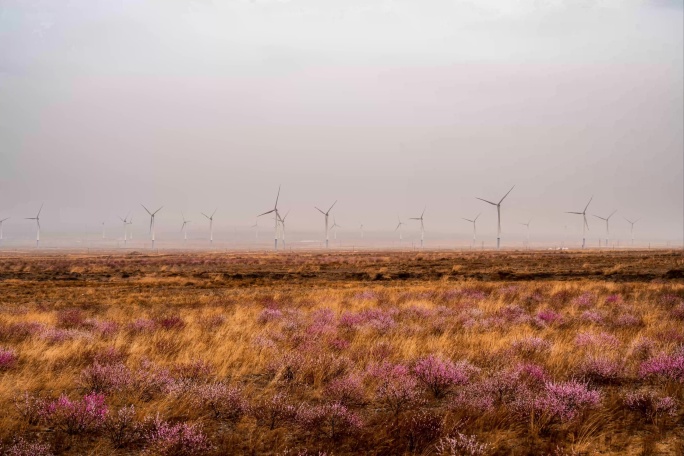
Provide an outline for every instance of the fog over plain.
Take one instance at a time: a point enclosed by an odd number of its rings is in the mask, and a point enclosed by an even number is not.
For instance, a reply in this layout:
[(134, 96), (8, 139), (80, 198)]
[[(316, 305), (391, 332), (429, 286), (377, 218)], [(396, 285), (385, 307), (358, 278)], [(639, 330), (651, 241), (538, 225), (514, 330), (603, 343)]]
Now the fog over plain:
[[(588, 212), (604, 216), (617, 209), (611, 229), (616, 237), (627, 239), (629, 226), (622, 217), (637, 219), (638, 238), (681, 243), (683, 234), (684, 126), (684, 10), (681, 1), (574, 1), (438, 0), (427, 2), (400, 0), (109, 1), (77, 0), (64, 2), (4, 0), (0, 5), (0, 219), (10, 216), (4, 236), (28, 241), (35, 238), (33, 217), (43, 201), (42, 237), (98, 231), (103, 219), (114, 237), (121, 230), (117, 217), (133, 210), (137, 237), (146, 233), (147, 216), (139, 203), (151, 209), (164, 205), (157, 219), (159, 239), (180, 238), (181, 210), (193, 221), (192, 236), (205, 236), (209, 225), (199, 213), (216, 211), (215, 240), (227, 239), (237, 230), (247, 232), (256, 215), (272, 208), (278, 185), (282, 184), (281, 211), (291, 210), (287, 227), (292, 239), (321, 238), (323, 220), (313, 206), (326, 207), (339, 199), (334, 211), (342, 237), (357, 236), (358, 226), (391, 235), (398, 218), (417, 217), (426, 205), (426, 239), (469, 239), (471, 226), (460, 218), (482, 214), (478, 223), (480, 238), (491, 244), (495, 238), (496, 209), (474, 198), (497, 200), (513, 185), (517, 186), (503, 205), (503, 241), (522, 238), (525, 229), (518, 224), (532, 218), (535, 236), (561, 238), (566, 224), (569, 236), (581, 235), (581, 218), (563, 212), (581, 211), (591, 195), (595, 196)], [(603, 222), (591, 216), (589, 239), (603, 233)], [(409, 223), (406, 237), (416, 238), (418, 223)], [(268, 220), (259, 221), (266, 243)]]

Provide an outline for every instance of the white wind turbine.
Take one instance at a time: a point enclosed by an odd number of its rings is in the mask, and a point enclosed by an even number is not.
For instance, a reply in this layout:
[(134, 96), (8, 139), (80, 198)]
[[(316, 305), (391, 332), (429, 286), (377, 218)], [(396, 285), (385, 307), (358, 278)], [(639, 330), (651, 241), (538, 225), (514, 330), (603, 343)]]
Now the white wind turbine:
[(281, 218), (280, 218), (281, 232), (281, 239), (283, 248), (284, 248), (286, 244), (285, 235), (285, 221), (290, 211), (288, 210), (286, 214)]
[(336, 220), (334, 216), (333, 218), (333, 224), (331, 227), (331, 229), (333, 229), (334, 236), (334, 240), (337, 240), (337, 228), (342, 228), (341, 226), (336, 223)]
[(213, 217), (217, 209), (215, 209), (215, 211), (209, 216), (203, 213), (201, 214), (204, 216), (209, 220), (210, 228), (210, 243), (213, 243)]
[(605, 245), (607, 249), (609, 246), (609, 221), (612, 216), (618, 211), (614, 210), (609, 216), (605, 217), (605, 218), (594, 214), (594, 216), (606, 222), (606, 232)]
[(2, 245), (3, 241), (3, 222), (9, 219), (11, 217), (8, 217), (1, 220), (0, 221), (0, 245)]
[(526, 246), (529, 250), (530, 232), (530, 224), (532, 219), (529, 219), (527, 223), (520, 223), (521, 225), (526, 226)]
[(641, 219), (637, 219), (633, 221), (623, 217), (629, 224), (630, 222), (630, 228), (631, 244), (633, 247), (634, 243), (634, 224), (635, 224)]
[(123, 223), (124, 239), (124, 246), (126, 245), (127, 241), (127, 226), (129, 223), (127, 219), (130, 212), (127, 214), (125, 218), (121, 218), (119, 215), (118, 217), (122, 222)]
[(133, 216), (131, 216), (127, 223), (130, 227), (129, 232), (130, 236), (130, 240), (133, 240), (133, 236), (132, 223)]
[(474, 219), (470, 219), (464, 218), (462, 219), (472, 223), (473, 225), (473, 236), (471, 245), (471, 249), (475, 247), (474, 246), (476, 241), (476, 222), (479, 217), (482, 214), (478, 213), (478, 214)]
[(154, 249), (155, 239), (155, 216), (163, 207), (163, 206), (153, 212), (150, 212), (145, 206), (141, 204), (142, 207), (147, 211), (150, 216), (150, 232), (151, 236), (152, 246), (151, 248)]
[(497, 218), (498, 222), (497, 229), (497, 250), (500, 249), (501, 224), (501, 211), (500, 213), (501, 204), (503, 201), (513, 189), (516, 186), (514, 185), (501, 199), (498, 203), (496, 203), (477, 197), (475, 198), (490, 204), (496, 206), (497, 210)]
[(426, 206), (423, 211), (419, 217), (414, 218), (410, 218), (410, 220), (418, 220), (420, 221), (421, 235), (421, 249), (423, 248), (424, 238), (424, 223), (423, 218), (426, 208)]
[(187, 226), (191, 221), (185, 219), (183, 212), (181, 212), (182, 217), (183, 221), (181, 229), (182, 233), (183, 231), (184, 242), (187, 243)]
[(31, 220), (36, 220), (37, 225), (37, 229), (36, 246), (37, 247), (39, 246), (40, 236), (40, 226), (39, 217), (40, 213), (42, 210), (43, 204), (41, 204), (41, 206), (36, 216), (37, 217), (29, 218), (25, 218)]
[(105, 223), (103, 220), (102, 225), (102, 239), (104, 240), (106, 238), (105, 227)]
[(279, 197), (280, 189), (280, 185), (279, 187), (277, 195), (275, 202), (274, 208), (257, 216), (258, 217), (272, 213), (275, 213), (275, 222), (274, 237), (274, 241), (275, 251), (278, 247), (278, 233), (279, 215), (277, 205)]
[(398, 224), (396, 228), (395, 229), (395, 233), (398, 229), (399, 231), (399, 239), (400, 241), (403, 239), (402, 230), (401, 228), (404, 224), (398, 216)]
[(253, 225), (249, 228), (255, 228), (255, 239), (258, 239), (259, 231), (258, 223), (258, 219), (257, 219), (254, 225)]
[(329, 214), (332, 209), (335, 205), (337, 201), (337, 199), (330, 207), (326, 212), (323, 211), (317, 207), (315, 207), (316, 209), (324, 215), (325, 221), (325, 244), (327, 250), (329, 243)]
[(364, 225), (362, 224), (360, 224), (361, 239), (365, 238), (364, 237)]
[(588, 230), (589, 230), (588, 224), (586, 216), (586, 211), (590, 204), (593, 199), (593, 196), (592, 196), (582, 212), (565, 212), (571, 214), (582, 215), (583, 217), (583, 233), (582, 246), (583, 250), (585, 248), (586, 232)]

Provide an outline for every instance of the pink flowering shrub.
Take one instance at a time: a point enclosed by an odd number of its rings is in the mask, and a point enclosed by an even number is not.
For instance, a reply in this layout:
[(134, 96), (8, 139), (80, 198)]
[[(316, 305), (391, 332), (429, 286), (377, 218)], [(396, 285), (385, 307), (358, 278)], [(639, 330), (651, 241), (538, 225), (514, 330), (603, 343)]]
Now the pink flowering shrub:
[(594, 310), (585, 310), (580, 316), (580, 320), (587, 323), (592, 323), (598, 325), (604, 324), (604, 319), (603, 315), (599, 312)]
[(258, 323), (265, 324), (271, 321), (279, 320), (284, 316), (281, 310), (270, 308), (263, 309), (258, 318)]
[(6, 349), (0, 348), (0, 371), (8, 370), (16, 365), (18, 358), (15, 351), (10, 349)]
[(443, 418), (440, 414), (425, 410), (418, 410), (401, 419), (399, 423), (399, 432), (407, 441), (408, 450), (412, 454), (419, 453), (423, 451), (441, 434), (443, 426)]
[(651, 390), (643, 390), (641, 391), (635, 391), (627, 393), (624, 397), (624, 403), (627, 408), (638, 413), (653, 423), (657, 422), (660, 418), (668, 416), (672, 417), (676, 416), (678, 409), (678, 405), (676, 400), (669, 396), (662, 396)]
[(579, 347), (597, 349), (602, 351), (609, 350), (615, 350), (622, 346), (618, 338), (609, 333), (603, 332), (599, 333), (585, 332), (580, 332), (575, 339), (575, 344)]
[(616, 360), (600, 355), (598, 356), (589, 356), (583, 360), (579, 367), (578, 372), (579, 375), (591, 383), (602, 384), (614, 383), (620, 380), (622, 376), (622, 367)]
[(475, 436), (463, 434), (457, 431), (453, 436), (443, 437), (438, 443), (435, 448), (437, 455), (442, 456), (484, 456), (490, 454), (491, 450), (491, 446), (488, 444), (480, 442)]
[(147, 423), (148, 430), (144, 436), (146, 446), (144, 454), (148, 455), (163, 456), (195, 456), (207, 454), (212, 450), (212, 446), (207, 436), (203, 433), (200, 425), (185, 423), (180, 423), (172, 424), (161, 420), (158, 414), (154, 419)]
[(665, 354), (650, 358), (642, 363), (639, 368), (639, 375), (641, 379), (658, 378), (665, 380), (674, 381), (680, 383), (684, 383), (684, 353), (678, 353), (670, 355)]
[(575, 305), (581, 308), (586, 308), (593, 307), (595, 302), (596, 297), (591, 292), (585, 292), (579, 296), (573, 301)]
[(432, 355), (428, 356), (417, 360), (413, 368), (413, 373), (428, 390), (438, 399), (443, 397), (455, 386), (467, 383), (473, 368), (465, 363), (455, 364), (450, 360)]
[(138, 334), (144, 333), (148, 333), (152, 332), (156, 329), (157, 325), (155, 321), (150, 319), (142, 318), (138, 318), (132, 322), (127, 325), (128, 331)]
[(605, 299), (605, 303), (608, 304), (616, 304), (622, 302), (622, 297), (618, 294), (610, 294), (612, 295), (608, 295)]
[(243, 394), (242, 390), (236, 387), (230, 386), (224, 383), (217, 382), (199, 385), (191, 390), (192, 397), (192, 401), (195, 406), (209, 410), (214, 418), (232, 422), (236, 422), (249, 411), (249, 405)]
[(271, 397), (258, 403), (252, 410), (257, 422), (267, 427), (271, 430), (294, 419), (296, 415), (297, 410), (292, 404), (288, 397), (283, 393), (276, 393)]
[(133, 385), (133, 377), (131, 372), (125, 365), (120, 363), (114, 364), (100, 364), (97, 360), (94, 364), (84, 369), (79, 378), (79, 384), (91, 391), (106, 393), (125, 390), (129, 388)]
[(46, 402), (41, 414), (47, 423), (68, 434), (73, 435), (95, 432), (101, 428), (108, 414), (108, 409), (105, 403), (105, 395), (98, 393), (89, 393), (77, 400), (73, 400), (63, 394), (57, 399), (51, 402)]
[(28, 424), (33, 426), (39, 423), (43, 416), (43, 412), (46, 406), (46, 401), (25, 391), (21, 394), (17, 395), (13, 398), (13, 401), (15, 408)]
[(517, 354), (528, 357), (531, 356), (546, 353), (550, 351), (552, 344), (548, 341), (540, 337), (528, 337), (516, 340), (511, 345), (512, 350)]
[(536, 322), (541, 325), (553, 325), (562, 323), (563, 319), (562, 315), (554, 310), (548, 309), (540, 310), (535, 317)]
[(83, 326), (89, 329), (93, 332), (103, 337), (112, 337), (118, 332), (119, 328), (119, 324), (113, 321), (102, 320), (94, 319), (88, 319), (84, 321)]
[(419, 391), (416, 379), (410, 375), (409, 369), (405, 366), (401, 364), (393, 364), (386, 361), (381, 364), (372, 366), (369, 370), (369, 375), (377, 380), (378, 386), (376, 392), (376, 399), (383, 404), (397, 416), (407, 407), (419, 401)]
[(134, 405), (119, 408), (115, 413), (110, 413), (104, 421), (103, 428), (104, 433), (115, 448), (123, 448), (138, 442), (142, 437), (142, 425), (135, 420), (136, 414)]
[(305, 430), (314, 430), (325, 437), (329, 438), (333, 440), (341, 436), (353, 434), (359, 431), (362, 427), (362, 423), (359, 417), (345, 406), (336, 402), (335, 403), (320, 405), (311, 405), (304, 403), (297, 409), (295, 417), (296, 422)]
[(338, 402), (343, 405), (347, 406), (358, 405), (363, 405), (366, 401), (365, 394), (365, 390), (361, 376), (355, 372), (342, 377), (336, 378), (329, 382), (324, 391), (324, 396), (334, 402)]
[(171, 369), (171, 374), (177, 379), (182, 381), (195, 382), (206, 381), (213, 374), (214, 368), (210, 363), (200, 359), (197, 359), (192, 361), (183, 363), (175, 363)]
[(85, 322), (85, 317), (83, 313), (80, 309), (62, 309), (57, 314), (57, 323), (59, 327), (66, 328), (75, 328), (83, 326)]
[(5, 456), (53, 456), (51, 449), (49, 444), (37, 442), (32, 443), (27, 441), (24, 438), (21, 437), (15, 438), (11, 445), (5, 449), (0, 446), (0, 452)]
[(155, 320), (156, 324), (163, 330), (178, 330), (182, 329), (185, 325), (184, 320), (180, 316), (176, 315), (165, 315)]

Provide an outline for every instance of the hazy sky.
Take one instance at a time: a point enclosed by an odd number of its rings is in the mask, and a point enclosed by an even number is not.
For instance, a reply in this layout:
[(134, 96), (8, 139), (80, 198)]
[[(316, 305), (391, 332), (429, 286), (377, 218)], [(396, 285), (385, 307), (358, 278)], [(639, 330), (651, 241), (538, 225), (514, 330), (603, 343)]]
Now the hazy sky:
[[(489, 238), (495, 233), (496, 210), (473, 197), (497, 200), (515, 183), (503, 210), (503, 233), (519, 234), (530, 216), (538, 234), (581, 229), (581, 218), (562, 213), (581, 210), (591, 195), (595, 197), (589, 212), (605, 215), (617, 208), (613, 231), (622, 236), (629, 228), (621, 217), (638, 218), (642, 238), (682, 239), (684, 146), (684, 17), (682, 1), (546, 0), (285, 0), (35, 1), (3, 0), (0, 4), (0, 218), (13, 217), (5, 230), (31, 237), (34, 225), (27, 220), (44, 200), (43, 230), (56, 232), (116, 218), (131, 209), (142, 224), (144, 212), (139, 204), (165, 207), (158, 217), (158, 227), (179, 228), (182, 210), (204, 230), (199, 212), (217, 209), (216, 230), (252, 225), (255, 215), (271, 208), (278, 185), (282, 183), (281, 209), (291, 209), (290, 230), (320, 229), (323, 217), (313, 209), (340, 200), (335, 210), (338, 224), (355, 230), (362, 221), (369, 230), (393, 230), (397, 216), (417, 216), (427, 204), (426, 230), (467, 235), (471, 227), (459, 218), (481, 214), (480, 232)], [(592, 234), (602, 229), (599, 219), (590, 218)]]

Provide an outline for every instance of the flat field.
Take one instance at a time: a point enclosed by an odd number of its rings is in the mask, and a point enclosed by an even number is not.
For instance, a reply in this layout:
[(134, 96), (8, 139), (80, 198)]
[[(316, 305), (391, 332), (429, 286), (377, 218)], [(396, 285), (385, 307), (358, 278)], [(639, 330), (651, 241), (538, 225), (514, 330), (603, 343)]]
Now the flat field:
[(307, 455), (684, 455), (684, 255), (673, 251), (593, 252), (526, 253), (386, 252), (265, 254), (230, 253), (144, 254), (0, 254), (0, 454), (20, 455), (77, 454), (111, 454), (190, 455), (194, 454)]

